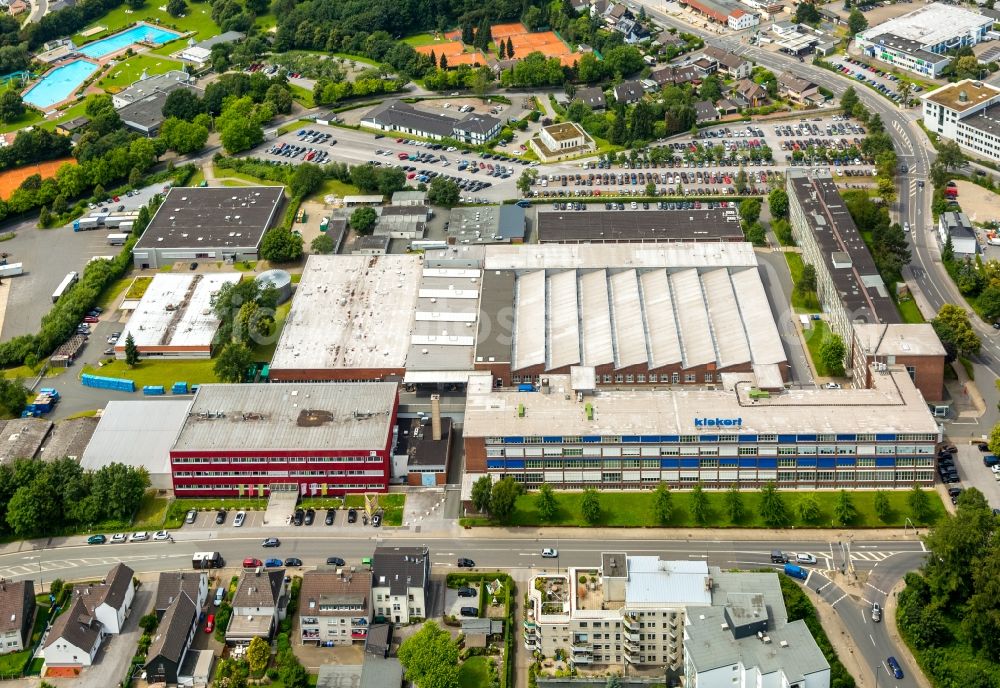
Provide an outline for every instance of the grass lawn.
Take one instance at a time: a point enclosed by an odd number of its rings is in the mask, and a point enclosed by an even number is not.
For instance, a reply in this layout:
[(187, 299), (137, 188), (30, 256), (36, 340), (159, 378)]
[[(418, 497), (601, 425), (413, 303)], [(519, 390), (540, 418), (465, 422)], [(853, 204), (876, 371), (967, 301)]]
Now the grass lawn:
[(4, 123), (0, 124), (0, 133), (6, 133), (16, 131), (33, 124), (41, 120), (43, 116), (41, 112), (30, 107), (26, 107), (25, 112), (23, 116), (17, 120), (9, 123)]
[[(627, 527), (696, 527), (691, 511), (691, 492), (672, 491), (673, 514), (668, 523), (660, 524), (654, 512), (654, 491), (622, 492), (599, 491), (602, 518), (594, 526)], [(834, 510), (839, 493), (835, 491), (779, 491), (791, 519), (787, 526), (821, 528), (834, 527)], [(556, 491), (557, 510), (553, 519), (544, 522), (536, 508), (536, 493), (524, 494), (518, 497), (514, 512), (507, 525), (520, 526), (585, 526), (580, 506), (583, 492), (560, 492)], [(874, 491), (852, 492), (851, 496), (858, 515), (850, 526), (856, 528), (901, 527), (910, 513), (907, 502), (908, 490), (895, 491), (889, 490), (888, 495), (891, 507), (890, 518), (882, 523), (874, 513)], [(725, 504), (725, 491), (706, 491), (710, 511), (704, 527), (767, 528), (760, 517), (760, 492), (746, 490), (742, 495), (746, 516), (738, 523), (731, 522)], [(814, 522), (804, 522), (798, 516), (796, 504), (805, 495), (815, 496), (820, 506), (820, 515)], [(934, 523), (946, 513), (937, 491), (925, 490), (929, 498), (931, 513), (930, 524)], [(481, 525), (494, 525), (487, 519), (462, 519), (462, 524)]]
[(141, 299), (145, 292), (148, 288), (153, 278), (150, 276), (142, 276), (134, 278), (126, 293), (125, 298), (128, 299)]
[(359, 189), (353, 185), (333, 179), (327, 179), (316, 194), (312, 198), (322, 198), (323, 196), (331, 194), (342, 197), (348, 195), (355, 195), (361, 193)]
[(169, 499), (165, 497), (156, 497), (156, 490), (148, 490), (144, 495), (140, 503), (139, 509), (136, 514), (134, 527), (138, 530), (159, 530), (165, 521), (169, 504)]
[(215, 170), (216, 177), (224, 180), (229, 178), (246, 182), (250, 184), (257, 185), (274, 186), (280, 184), (278, 182), (260, 179), (247, 174), (228, 169)]
[(107, 76), (96, 82), (99, 87), (111, 93), (117, 92), (129, 86), (140, 78), (144, 70), (150, 76), (162, 74), (172, 70), (182, 68), (182, 63), (159, 56), (141, 54), (130, 58), (112, 68)]
[[(25, 380), (32, 379), (36, 376), (38, 371), (23, 365), (16, 367), (2, 370), (2, 377), (6, 379), (21, 379)], [(67, 371), (66, 367), (50, 367), (47, 371), (45, 377), (50, 378), (58, 376)]]
[(173, 499), (166, 511), (166, 517), (163, 523), (163, 528), (169, 529), (181, 527), (188, 510), (193, 509), (201, 511), (215, 511), (220, 509), (235, 510), (266, 510), (267, 498), (243, 498), (235, 497), (226, 499), (222, 498), (216, 499)]
[(490, 674), (487, 657), (483, 656), (474, 656), (465, 660), (460, 667), (458, 677), (458, 683), (461, 688), (478, 688), (489, 685), (490, 679)]
[(84, 115), (88, 99), (86, 98), (60, 111), (59, 115), (49, 120), (42, 122), (39, 126), (52, 131), (58, 124), (80, 116)]
[(253, 182), (238, 180), (228, 179), (224, 179), (219, 182), (222, 186), (227, 187), (241, 187), (254, 186)]
[(192, 176), (187, 185), (191, 187), (197, 187), (201, 182), (205, 181), (204, 173), (202, 168), (198, 167), (195, 172)]
[[(820, 311), (818, 297), (814, 291), (802, 293), (797, 290), (793, 289), (792, 298), (792, 305), (796, 312), (803, 313), (812, 313)], [(801, 279), (804, 265), (800, 254), (792, 252), (784, 252), (784, 256), (788, 265), (793, 284), (797, 284)]]
[(324, 511), (327, 509), (339, 509), (344, 508), (344, 501), (341, 497), (323, 496), (317, 497), (305, 497), (300, 500), (299, 505), (302, 509), (312, 508), (318, 511)]
[[(383, 519), (384, 525), (391, 526), (396, 526), (401, 525), (403, 509), (405, 504), (405, 494), (400, 493), (378, 494), (378, 506), (384, 510)], [(349, 494), (344, 499), (344, 503), (346, 507), (364, 509), (364, 495), (360, 494)]]
[[(189, 4), (189, 14), (183, 17), (176, 18), (161, 10), (157, 2), (149, 2), (139, 11), (129, 11), (128, 5), (123, 5), (96, 19), (83, 30), (96, 26), (103, 26), (108, 29), (104, 32), (86, 38), (79, 34), (73, 36), (74, 43), (78, 46), (112, 34), (141, 20), (154, 24), (158, 23), (163, 27), (185, 32), (195, 32), (195, 40), (202, 40), (220, 34), (220, 29), (211, 19), (211, 6), (207, 4)], [(169, 44), (174, 51), (184, 48), (181, 42), (175, 41)]]
[(300, 86), (293, 84), (289, 84), (289, 87), (295, 100), (296, 100), (305, 107), (310, 109), (315, 107), (312, 91)]
[(100, 367), (94, 366), (85, 366), (82, 372), (103, 376), (130, 379), (135, 382), (137, 389), (147, 385), (159, 385), (170, 388), (175, 381), (185, 381), (191, 384), (199, 384), (219, 382), (213, 370), (214, 360), (205, 360), (163, 361), (141, 360), (135, 368), (129, 368), (124, 360), (115, 360)]
[(812, 321), (812, 327), (804, 332), (804, 336), (814, 368), (818, 376), (831, 376), (832, 374), (823, 363), (820, 354), (821, 347), (826, 337), (832, 335), (830, 328), (824, 321)]
[(436, 40), (432, 34), (426, 33), (422, 33), (404, 38), (403, 42), (413, 47), (436, 44), (443, 41)]
[(377, 62), (367, 57), (345, 53), (332, 53), (332, 57), (337, 57), (343, 59), (374, 66), (378, 66)]
[(287, 133), (304, 127), (308, 127), (314, 124), (311, 120), (299, 120), (298, 121), (286, 124), (278, 128), (278, 133), (281, 134)]
[(110, 308), (113, 303), (132, 282), (133, 278), (131, 275), (127, 275), (110, 284), (102, 291), (97, 300), (97, 304), (102, 308), (106, 310)]
[(290, 310), (291, 304), (291, 300), (278, 306), (275, 310), (275, 329), (270, 341), (260, 344), (256, 344), (253, 348), (253, 360), (270, 362), (273, 357), (274, 352), (284, 324)]
[[(20, 676), (28, 664), (33, 650), (27, 649), (20, 652), (0, 655), (0, 676), (5, 677)], [(49, 616), (50, 609), (47, 595), (36, 595), (37, 604), (31, 639), (32, 647), (39, 641), (44, 630)]]
[(907, 297), (896, 302), (898, 309), (905, 323), (912, 324), (918, 324), (926, 321), (919, 309), (914, 299)]

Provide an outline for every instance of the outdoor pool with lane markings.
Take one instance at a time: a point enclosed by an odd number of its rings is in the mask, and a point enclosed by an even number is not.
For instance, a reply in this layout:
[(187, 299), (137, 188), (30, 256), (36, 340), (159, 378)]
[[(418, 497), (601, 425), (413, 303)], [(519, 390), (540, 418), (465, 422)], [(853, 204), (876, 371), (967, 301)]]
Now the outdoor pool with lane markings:
[(143, 41), (157, 45), (162, 45), (178, 37), (180, 33), (145, 24), (141, 24), (127, 30), (82, 46), (77, 51), (88, 57), (97, 58), (122, 50), (132, 45)]
[(45, 75), (22, 96), (24, 101), (43, 110), (70, 97), (77, 87), (94, 73), (98, 69), (97, 65), (90, 61), (81, 59), (56, 67)]

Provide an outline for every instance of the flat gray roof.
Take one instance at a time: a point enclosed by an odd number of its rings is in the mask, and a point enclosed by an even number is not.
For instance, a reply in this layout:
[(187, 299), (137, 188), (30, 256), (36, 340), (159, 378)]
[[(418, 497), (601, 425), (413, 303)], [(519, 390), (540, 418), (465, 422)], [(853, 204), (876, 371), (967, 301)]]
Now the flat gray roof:
[(946, 352), (939, 338), (930, 323), (918, 324), (854, 324), (854, 335), (860, 346), (870, 355), (885, 356), (889, 355), (902, 356), (944, 356)]
[(391, 433), (392, 412), (396, 404), (397, 384), (385, 382), (345, 383), (219, 384), (201, 385), (171, 451), (180, 453), (188, 452), (230, 450), (247, 451), (274, 450), (361, 450), (384, 449)]
[(929, 47), (966, 35), (985, 26), (992, 27), (993, 19), (967, 9), (953, 5), (936, 2), (918, 8), (913, 11), (878, 24), (862, 33), (862, 37), (867, 40), (872, 40), (880, 34), (892, 34)]
[(146, 469), (150, 475), (171, 473), (169, 452), (184, 422), (191, 404), (191, 399), (146, 399), (148, 400), (109, 401), (80, 462), (84, 470), (97, 470), (113, 462)]
[(737, 210), (733, 208), (695, 210), (638, 210), (632, 211), (590, 210), (584, 211), (538, 210), (536, 223), (539, 243), (613, 242), (730, 241), (744, 241)]
[(150, 133), (156, 131), (165, 119), (162, 112), (168, 94), (163, 92), (156, 92), (134, 101), (125, 106), (118, 111), (120, 118), (125, 125), (143, 133)]
[(263, 235), (273, 222), (282, 199), (284, 186), (259, 186), (255, 187), (174, 187), (170, 189), (165, 199), (136, 245), (135, 250), (150, 250), (172, 248), (226, 248), (259, 247)]

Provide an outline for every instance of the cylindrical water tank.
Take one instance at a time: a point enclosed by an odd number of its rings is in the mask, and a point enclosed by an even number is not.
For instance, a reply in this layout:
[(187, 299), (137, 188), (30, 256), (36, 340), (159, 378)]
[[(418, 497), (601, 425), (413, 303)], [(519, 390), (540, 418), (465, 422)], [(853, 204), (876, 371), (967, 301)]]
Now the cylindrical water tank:
[(284, 303), (291, 297), (292, 285), (291, 276), (287, 271), (279, 269), (271, 269), (260, 274), (255, 277), (255, 281), (259, 283), (262, 287), (272, 286), (278, 291), (278, 304)]

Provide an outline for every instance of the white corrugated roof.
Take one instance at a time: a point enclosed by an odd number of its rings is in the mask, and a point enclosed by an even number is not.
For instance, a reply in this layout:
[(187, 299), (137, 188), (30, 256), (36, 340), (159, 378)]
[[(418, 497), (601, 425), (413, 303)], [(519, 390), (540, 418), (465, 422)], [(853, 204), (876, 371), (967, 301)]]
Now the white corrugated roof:
[(772, 364), (786, 361), (786, 355), (759, 275), (756, 269), (749, 269), (733, 273), (731, 278), (750, 346), (754, 364)]
[(611, 320), (606, 271), (602, 270), (585, 273), (580, 277), (580, 289), (582, 305), (583, 351), (583, 365), (596, 366), (606, 364), (614, 360), (611, 329)]
[(615, 367), (620, 368), (647, 363), (647, 356), (642, 311), (639, 294), (636, 270), (625, 270), (611, 276), (610, 281), (613, 310), (613, 328), (615, 339)]
[(689, 269), (674, 273), (669, 277), (676, 309), (683, 350), (684, 367), (689, 368), (715, 362), (716, 355), (700, 280), (697, 270)]
[(657, 270), (644, 273), (640, 276), (640, 281), (651, 357), (650, 368), (659, 367), (680, 362), (681, 358), (680, 343), (667, 274), (665, 270)]
[(547, 321), (549, 344), (549, 358), (547, 368), (552, 369), (580, 364), (580, 328), (578, 314), (577, 283), (577, 271), (564, 271), (548, 277), (548, 288)]
[(719, 355), (718, 367), (723, 368), (749, 362), (751, 357), (747, 336), (734, 293), (728, 270), (721, 269), (702, 273), (702, 280), (708, 307), (709, 317)]
[(545, 274), (542, 270), (522, 275), (518, 278), (515, 293), (516, 306), (515, 316), (514, 370), (545, 363)]
[(655, 556), (629, 556), (628, 561), (629, 578), (626, 587), (625, 600), (627, 606), (650, 604), (665, 606), (692, 605), (711, 606), (711, 591), (706, 584), (708, 573), (707, 563), (690, 561), (664, 561)]

